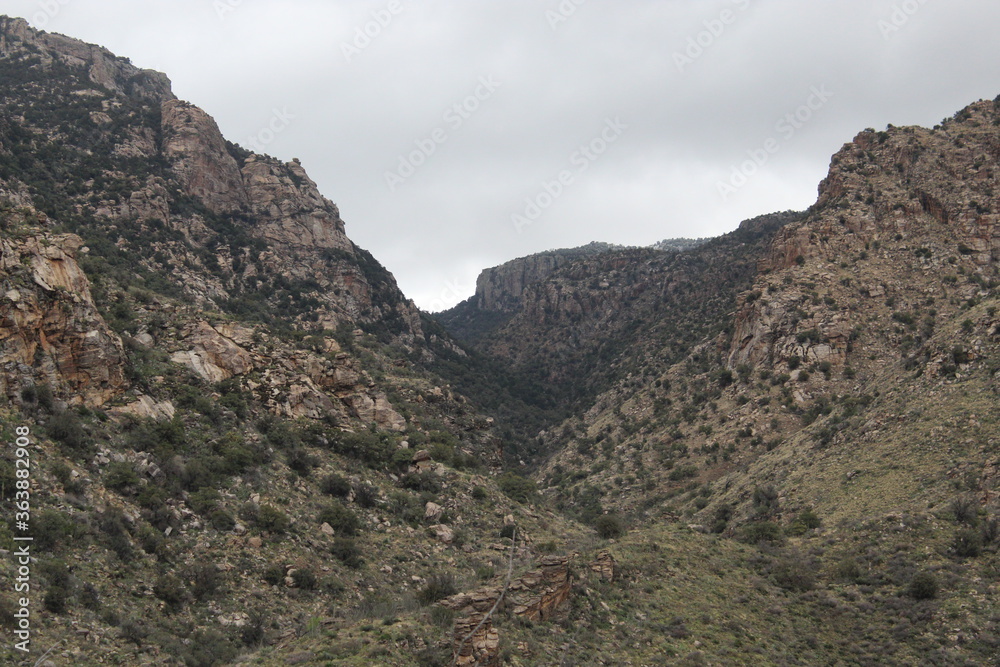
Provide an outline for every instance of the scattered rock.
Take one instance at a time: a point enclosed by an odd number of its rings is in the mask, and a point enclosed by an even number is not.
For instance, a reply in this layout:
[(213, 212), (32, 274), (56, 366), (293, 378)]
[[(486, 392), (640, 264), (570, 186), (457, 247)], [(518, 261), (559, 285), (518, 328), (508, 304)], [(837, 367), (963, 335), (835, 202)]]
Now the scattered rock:
[(432, 502), (427, 502), (425, 508), (425, 520), (430, 521), (437, 521), (442, 515), (444, 511), (443, 507)]
[(446, 525), (438, 524), (430, 527), (430, 529), (438, 540), (445, 544), (452, 544), (455, 536), (453, 529)]

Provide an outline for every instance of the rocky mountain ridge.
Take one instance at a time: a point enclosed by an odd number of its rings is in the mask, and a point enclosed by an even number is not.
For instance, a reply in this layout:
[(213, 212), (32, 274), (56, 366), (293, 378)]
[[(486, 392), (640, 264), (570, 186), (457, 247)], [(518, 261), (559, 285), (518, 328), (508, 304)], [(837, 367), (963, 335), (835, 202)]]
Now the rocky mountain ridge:
[[(734, 232), (679, 251), (667, 251), (648, 248), (623, 248), (580, 257), (559, 266), (540, 279), (520, 287), (519, 308), (501, 318), (469, 302), (437, 317), (457, 338), (465, 337), (477, 351), (500, 360), (556, 401), (583, 410), (597, 394), (637, 369), (665, 368), (688, 352), (691, 346), (726, 327), (729, 314), (735, 309), (737, 294), (750, 286), (771, 238), (779, 228), (797, 218), (791, 212), (759, 217), (742, 223)], [(532, 445), (523, 447), (519, 458), (536, 461), (546, 453)], [(479, 395), (476, 388), (455, 380), (471, 396)], [(505, 275), (507, 264), (494, 270), (491, 276)], [(521, 439), (534, 438), (538, 433), (524, 433)]]
[[(1000, 101), (975, 103), (936, 127), (865, 130), (835, 155), (816, 204), (806, 212), (762, 215), (725, 236), (678, 251), (612, 247), (566, 261), (524, 260), (491, 277), (493, 307), (464, 312), (479, 338), (466, 350), (401, 295), (388, 271), (348, 239), (338, 209), (318, 192), (300, 165), (248, 152), (222, 138), (210, 116), (170, 95), (168, 82), (96, 47), (31, 30), (23, 21), (0, 18), (0, 390), (0, 436), (9, 443), (24, 426), (31, 432), (34, 646), (57, 646), (48, 659), (68, 664), (449, 665), (628, 664), (990, 664), (1000, 647), (998, 491), (1000, 487), (1000, 280), (997, 237)], [(14, 512), (15, 448), (0, 451), (0, 501), (6, 514)], [(0, 569), (0, 626), (14, 627), (13, 574)], [(0, 521), (0, 549), (9, 554), (19, 529)], [(35, 664), (6, 646), (10, 664)]]

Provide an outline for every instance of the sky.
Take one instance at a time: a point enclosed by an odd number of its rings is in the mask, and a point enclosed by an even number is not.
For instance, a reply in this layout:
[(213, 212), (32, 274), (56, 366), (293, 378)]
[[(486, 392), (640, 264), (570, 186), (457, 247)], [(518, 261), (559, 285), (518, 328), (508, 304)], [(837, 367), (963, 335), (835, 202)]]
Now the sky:
[(864, 128), (883, 129), (887, 124), (932, 126), (972, 102), (1000, 96), (1000, 4), (992, 0), (360, 0), (1, 0), (0, 13), (26, 18), (32, 26), (104, 46), (139, 66), (167, 73), (176, 95), (206, 109), (231, 141), (287, 161), (298, 158), (326, 197), (338, 204), (352, 241), (369, 250), (395, 275), (404, 293), (426, 311), (444, 310), (471, 295), (481, 269), (536, 252), (599, 241), (644, 246), (667, 238), (715, 236), (733, 230), (747, 217), (811, 206), (834, 153)]

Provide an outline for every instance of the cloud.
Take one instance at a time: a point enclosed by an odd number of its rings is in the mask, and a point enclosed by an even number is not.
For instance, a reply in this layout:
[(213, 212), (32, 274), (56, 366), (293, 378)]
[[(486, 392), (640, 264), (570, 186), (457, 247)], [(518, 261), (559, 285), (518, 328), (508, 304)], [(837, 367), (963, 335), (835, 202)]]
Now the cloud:
[[(995, 3), (906, 0), (794, 2), (790, 0), (514, 0), (499, 2), (388, 0), (353, 2), (222, 0), (232, 9), (221, 15), (214, 0), (151, 1), (31, 0), (6, 2), (4, 11), (31, 19), (55, 3), (60, 8), (46, 19), (46, 28), (103, 45), (143, 66), (166, 70), (178, 94), (211, 112), (229, 138), (242, 144), (265, 128), (277, 109), (295, 116), (265, 149), (281, 159), (300, 158), (325, 195), (339, 204), (351, 237), (388, 266), (409, 296), (426, 308), (450, 305), (441, 295), (456, 285), (471, 289), (478, 269), (536, 251), (597, 241), (646, 244), (662, 238), (718, 234), (735, 228), (747, 216), (810, 205), (833, 152), (867, 126), (933, 124), (974, 100), (1000, 94), (1000, 47), (991, 32), (1000, 16)], [(517, 234), (509, 218), (566, 166), (574, 152), (596, 136), (608, 117), (621, 119), (630, 128), (559, 196), (531, 226)], [(723, 200), (716, 186), (771, 137), (783, 139), (779, 150), (731, 196)], [(394, 192), (384, 175), (440, 128), (447, 137)], [(776, 123), (806, 103), (814, 86), (827, 86), (835, 95), (785, 140)], [(454, 125), (445, 113), (473, 96), (483, 76), (503, 84)], [(353, 40), (369, 32), (363, 50)], [(360, 50), (348, 60), (345, 43)], [(677, 53), (693, 61), (679, 68)]]

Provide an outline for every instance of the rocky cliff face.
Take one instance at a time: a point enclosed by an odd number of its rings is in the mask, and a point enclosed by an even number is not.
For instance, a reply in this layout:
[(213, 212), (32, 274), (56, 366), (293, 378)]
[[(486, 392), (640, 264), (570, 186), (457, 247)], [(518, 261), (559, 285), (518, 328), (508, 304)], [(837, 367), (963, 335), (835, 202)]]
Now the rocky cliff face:
[[(760, 269), (766, 274), (781, 272), (794, 277), (790, 284), (762, 275), (737, 314), (729, 364), (734, 368), (742, 364), (777, 366), (793, 357), (844, 366), (852, 339), (893, 314), (903, 319), (917, 307), (911, 293), (918, 288), (927, 300), (940, 300), (951, 291), (940, 284), (941, 275), (971, 275), (979, 281), (958, 290), (963, 298), (975, 298), (985, 283), (995, 279), (995, 265), (1000, 249), (997, 201), (1000, 110), (995, 102), (981, 102), (971, 105), (934, 130), (912, 127), (863, 132), (834, 156), (829, 174), (820, 186), (819, 198), (803, 221), (781, 230)], [(878, 305), (861, 309), (845, 307), (860, 294)]]
[[(735, 304), (735, 295), (749, 286), (773, 233), (795, 216), (780, 214), (746, 222), (735, 232), (684, 252), (631, 248), (587, 256), (562, 264), (545, 278), (520, 287), (519, 308), (507, 321), (476, 343), (479, 348), (535, 375), (541, 381), (565, 388), (592, 389), (605, 383), (612, 374), (642, 357), (644, 364), (659, 357), (670, 358), (688, 345), (721, 328), (725, 316)], [(501, 266), (493, 276), (506, 275)], [(520, 269), (511, 283), (519, 284)]]
[(508, 313), (516, 312), (520, 308), (523, 295), (528, 287), (545, 279), (560, 267), (579, 259), (604, 253), (621, 248), (610, 244), (594, 242), (586, 246), (572, 249), (550, 251), (513, 260), (496, 267), (485, 269), (477, 279), (475, 302), (478, 308), (485, 311), (496, 311)]
[[(10, 366), (28, 368), (61, 392), (100, 405), (125, 387), (122, 344), (102, 318), (99, 310), (120, 312), (119, 331), (136, 337), (142, 317), (124, 317), (128, 311), (149, 312), (151, 292), (185, 299), (199, 308), (223, 311), (248, 323), (324, 331), (363, 329), (411, 347), (425, 345), (419, 311), (399, 291), (392, 276), (370, 254), (351, 243), (336, 205), (322, 196), (297, 159), (289, 163), (248, 152), (226, 141), (214, 120), (198, 107), (173, 97), (166, 76), (137, 68), (100, 47), (33, 30), (21, 19), (0, 18), (0, 107), (0, 199), (9, 211), (27, 210), (35, 223), (22, 225), (34, 241), (7, 241), (5, 265), (12, 272), (20, 258), (35, 270), (31, 293), (8, 289), (10, 316), (17, 319), (8, 340)], [(318, 418), (327, 412), (402, 429), (403, 421), (380, 392), (355, 386), (361, 375), (327, 363), (295, 362), (283, 372), (270, 372), (263, 384), (273, 387), (265, 401), (279, 414)], [(177, 331), (184, 347), (173, 352), (175, 360), (209, 382), (245, 377), (266, 364), (218, 328), (195, 320), (190, 331)], [(73, 256), (83, 244), (93, 248), (80, 269)], [(56, 224), (77, 234), (53, 237), (46, 230)], [(36, 381), (28, 373), (20, 382), (8, 375), (8, 387)], [(57, 266), (68, 267), (51, 282), (45, 276)], [(85, 269), (94, 284), (99, 308), (95, 306)], [(50, 305), (72, 302), (46, 312), (44, 294)], [(81, 334), (55, 336), (56, 328)], [(352, 373), (355, 383), (342, 380)]]
[(89, 82), (120, 95), (143, 97), (155, 102), (173, 98), (169, 80), (163, 73), (137, 68), (126, 58), (116, 56), (106, 49), (61, 35), (34, 30), (24, 19), (0, 16), (0, 56), (18, 56), (27, 52), (37, 54), (43, 64), (50, 65), (57, 60), (66, 65), (83, 70)]
[[(423, 340), (419, 312), (399, 291), (391, 274), (349, 240), (337, 207), (321, 195), (298, 161), (288, 163), (251, 153), (227, 142), (206, 112), (173, 96), (166, 76), (136, 68), (101, 48), (56, 35), (33, 31), (23, 20), (3, 18), (0, 27), (2, 64), (8, 85), (2, 97), (6, 128), (0, 141), (0, 154), (13, 158), (0, 168), (0, 179), (9, 191), (26, 191), (38, 208), (92, 242), (94, 236), (103, 236), (147, 272), (173, 277), (174, 286), (200, 303), (264, 320), (278, 314), (303, 326), (336, 329), (339, 325), (364, 325), (412, 343)], [(25, 169), (25, 161), (41, 161), (57, 159), (64, 173), (56, 174), (40, 166)], [(30, 111), (33, 98), (52, 101), (42, 113)]]
[[(121, 391), (127, 384), (124, 376), (125, 356), (121, 340), (107, 325), (95, 306), (86, 277), (76, 261), (76, 256), (82, 249), (82, 240), (74, 235), (27, 234), (0, 239), (0, 278), (4, 291), (0, 304), (0, 358), (3, 370), (0, 374), (0, 392), (12, 403), (20, 403), (22, 390), (45, 384), (74, 402), (101, 405)], [(1, 215), (5, 228), (15, 225), (15, 216), (9, 212)]]

